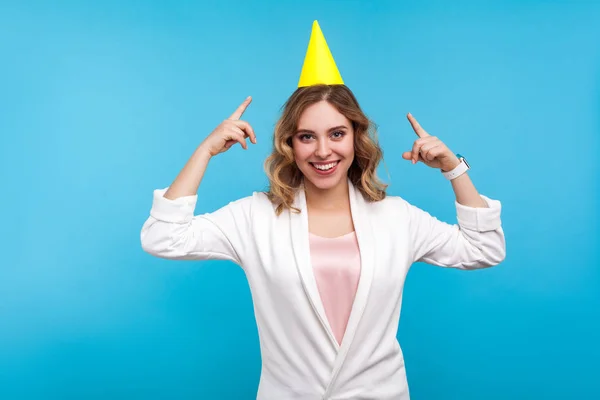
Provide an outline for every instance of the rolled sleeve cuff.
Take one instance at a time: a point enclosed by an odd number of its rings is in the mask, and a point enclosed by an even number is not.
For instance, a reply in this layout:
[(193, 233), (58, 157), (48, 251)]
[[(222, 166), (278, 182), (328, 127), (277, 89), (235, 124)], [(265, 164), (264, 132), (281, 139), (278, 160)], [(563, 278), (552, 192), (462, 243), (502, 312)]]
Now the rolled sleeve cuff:
[(164, 195), (168, 189), (169, 188), (157, 189), (153, 191), (153, 202), (150, 214), (153, 218), (161, 221), (173, 223), (186, 223), (192, 220), (197, 200), (197, 195), (189, 196), (184, 196), (173, 200), (165, 198)]
[(465, 206), (455, 201), (458, 222), (461, 228), (482, 232), (495, 230), (501, 227), (501, 202), (487, 197), (483, 195), (480, 195), (483, 200), (488, 204), (488, 208), (482, 207), (471, 207)]

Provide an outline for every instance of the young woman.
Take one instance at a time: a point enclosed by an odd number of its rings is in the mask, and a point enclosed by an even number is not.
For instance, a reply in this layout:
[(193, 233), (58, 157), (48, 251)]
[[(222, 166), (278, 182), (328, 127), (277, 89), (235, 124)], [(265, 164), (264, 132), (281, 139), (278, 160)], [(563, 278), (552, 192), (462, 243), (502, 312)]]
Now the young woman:
[[(141, 239), (144, 250), (158, 257), (194, 260), (220, 259), (233, 261), (242, 267), (249, 281), (260, 339), (262, 369), (258, 399), (409, 399), (402, 351), (396, 338), (405, 277), (411, 264), (419, 261), (440, 266), (468, 269), (484, 268), (498, 264), (505, 258), (505, 242), (501, 226), (499, 201), (478, 194), (466, 172), (450, 181), (455, 194), (458, 224), (452, 225), (440, 221), (398, 197), (386, 196), (385, 187), (375, 176), (382, 153), (372, 135), (370, 124), (350, 90), (345, 85), (315, 85), (299, 88), (287, 102), (275, 130), (273, 151), (265, 164), (271, 185), (269, 193), (260, 193), (235, 201), (212, 213), (193, 216), (198, 188), (210, 159), (238, 142), (246, 149), (246, 137), (256, 144), (256, 136), (249, 123), (240, 119), (252, 99), (248, 99), (203, 141), (169, 188), (155, 191), (150, 216), (142, 228)], [(437, 138), (424, 131), (412, 116), (407, 115), (418, 137), (411, 151), (405, 152), (402, 158), (444, 171), (454, 170), (462, 161)]]

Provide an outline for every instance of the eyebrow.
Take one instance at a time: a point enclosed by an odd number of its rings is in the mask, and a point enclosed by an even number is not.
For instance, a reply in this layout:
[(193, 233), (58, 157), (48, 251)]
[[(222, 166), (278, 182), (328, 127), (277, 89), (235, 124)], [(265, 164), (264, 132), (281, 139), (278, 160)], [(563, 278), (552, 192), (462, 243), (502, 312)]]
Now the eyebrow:
[[(348, 129), (348, 127), (344, 125), (340, 125), (328, 129), (328, 132), (331, 132), (337, 130), (344, 129)], [(305, 133), (309, 133), (313, 134), (316, 132), (306, 129), (299, 129), (296, 133), (296, 134)]]

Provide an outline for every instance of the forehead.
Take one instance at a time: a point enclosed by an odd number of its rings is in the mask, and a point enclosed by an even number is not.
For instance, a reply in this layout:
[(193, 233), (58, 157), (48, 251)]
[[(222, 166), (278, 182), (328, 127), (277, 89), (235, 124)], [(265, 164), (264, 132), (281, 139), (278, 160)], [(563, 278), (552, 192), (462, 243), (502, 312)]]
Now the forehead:
[(330, 128), (336, 126), (344, 126), (351, 127), (351, 122), (332, 105), (326, 101), (321, 101), (307, 107), (301, 115), (298, 124), (298, 130), (325, 131)]

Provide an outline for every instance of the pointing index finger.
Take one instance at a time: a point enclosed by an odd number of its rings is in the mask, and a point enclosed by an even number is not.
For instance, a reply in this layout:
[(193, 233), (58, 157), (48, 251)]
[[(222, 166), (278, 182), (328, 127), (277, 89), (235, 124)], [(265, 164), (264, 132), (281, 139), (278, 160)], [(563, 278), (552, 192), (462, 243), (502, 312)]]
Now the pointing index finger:
[(417, 135), (418, 136), (422, 138), (423, 137), (430, 136), (420, 125), (414, 117), (413, 117), (411, 113), (408, 113), (407, 117), (413, 129)]
[(234, 120), (239, 120), (252, 100), (251, 96), (248, 96), (229, 118), (229, 119)]

